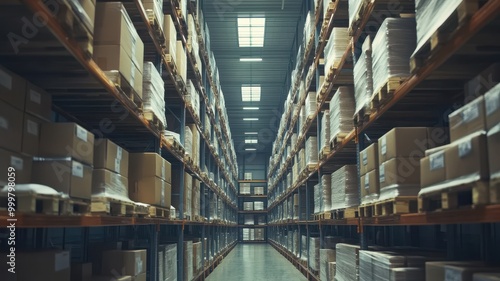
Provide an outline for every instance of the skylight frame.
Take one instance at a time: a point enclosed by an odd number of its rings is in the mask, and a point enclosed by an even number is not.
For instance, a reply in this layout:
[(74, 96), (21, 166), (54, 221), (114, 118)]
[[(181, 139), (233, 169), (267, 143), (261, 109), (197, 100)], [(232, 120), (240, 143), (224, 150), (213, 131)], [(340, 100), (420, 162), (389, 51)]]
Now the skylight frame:
[(262, 16), (255, 16), (251, 17), (240, 17), (237, 19), (238, 33), (238, 41), (239, 47), (264, 47), (265, 29), (266, 18)]

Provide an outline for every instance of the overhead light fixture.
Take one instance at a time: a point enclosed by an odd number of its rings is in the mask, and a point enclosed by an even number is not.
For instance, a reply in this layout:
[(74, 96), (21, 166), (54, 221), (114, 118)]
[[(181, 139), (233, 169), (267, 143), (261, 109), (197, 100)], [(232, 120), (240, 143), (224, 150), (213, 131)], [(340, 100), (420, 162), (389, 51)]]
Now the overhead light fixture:
[(244, 150), (249, 151), (255, 151), (258, 149), (254, 148), (247, 148)]
[(260, 84), (243, 84), (241, 88), (242, 97), (242, 101), (245, 102), (256, 102), (260, 101), (261, 97), (261, 88)]
[(256, 139), (245, 139), (245, 144), (257, 144), (258, 142), (258, 140)]
[(258, 118), (243, 118), (244, 121), (257, 121), (260, 119)]
[(245, 132), (245, 135), (258, 135), (258, 132)]
[(260, 58), (240, 58), (240, 62), (260, 62), (264, 59)]
[(259, 110), (259, 107), (243, 107), (243, 110)]
[(265, 22), (265, 17), (239, 17), (238, 20), (238, 33), (239, 47), (264, 47)]

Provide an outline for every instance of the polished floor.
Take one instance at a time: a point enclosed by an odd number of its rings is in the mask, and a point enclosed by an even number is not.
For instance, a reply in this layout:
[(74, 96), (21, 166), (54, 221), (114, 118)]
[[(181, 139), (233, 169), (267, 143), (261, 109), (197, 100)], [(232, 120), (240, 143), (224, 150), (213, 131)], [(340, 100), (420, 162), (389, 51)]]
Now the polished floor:
[(307, 280), (291, 263), (282, 256), (271, 246), (267, 244), (238, 244), (214, 271), (207, 278), (208, 281), (265, 281), (269, 280), (276, 281), (302, 281)]

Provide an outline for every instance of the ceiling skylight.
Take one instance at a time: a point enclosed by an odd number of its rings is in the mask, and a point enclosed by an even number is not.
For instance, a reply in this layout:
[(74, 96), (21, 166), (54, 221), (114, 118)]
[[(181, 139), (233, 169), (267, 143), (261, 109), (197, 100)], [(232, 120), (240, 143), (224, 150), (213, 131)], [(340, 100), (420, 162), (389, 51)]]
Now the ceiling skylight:
[(258, 140), (256, 139), (245, 139), (245, 144), (257, 144), (258, 142)]
[(243, 110), (259, 110), (259, 107), (243, 107)]
[(265, 17), (239, 17), (238, 20), (238, 33), (239, 47), (264, 47), (265, 22)]
[(262, 60), (262, 58), (240, 58), (240, 62), (261, 62)]
[(242, 96), (242, 101), (245, 102), (256, 102), (260, 101), (261, 95), (261, 88), (259, 84), (243, 84), (241, 88)]
[(244, 121), (257, 121), (260, 119), (258, 118), (243, 118)]

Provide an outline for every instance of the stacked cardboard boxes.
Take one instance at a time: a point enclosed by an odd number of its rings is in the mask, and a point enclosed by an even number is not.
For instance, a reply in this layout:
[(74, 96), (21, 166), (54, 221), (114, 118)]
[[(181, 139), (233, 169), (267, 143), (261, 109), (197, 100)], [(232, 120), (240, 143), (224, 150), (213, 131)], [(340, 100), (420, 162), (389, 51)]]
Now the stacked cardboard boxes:
[(348, 165), (339, 169), (331, 174), (331, 185), (332, 189), (331, 194), (332, 195), (331, 199), (332, 209), (335, 210), (358, 206), (359, 202), (358, 180), (357, 173), (357, 167), (354, 165)]
[(102, 271), (101, 275), (104, 277), (99, 277), (103, 280), (110, 280), (104, 276), (110, 276), (108, 278), (116, 276), (129, 276), (131, 280), (140, 281), (146, 281), (147, 259), (147, 250), (111, 250), (102, 252)]
[(372, 202), (378, 199), (380, 190), (379, 185), (379, 171), (378, 148), (378, 144), (374, 143), (369, 146), (361, 152), (359, 157), (360, 161), (360, 168), (361, 198), (361, 203), (363, 204)]
[(167, 127), (167, 123), (165, 115), (165, 93), (164, 82), (160, 74), (152, 62), (145, 62), (143, 68), (144, 73), (143, 78), (143, 106), (145, 112), (153, 113), (158, 119), (160, 121), (164, 128)]
[[(180, 205), (181, 199), (180, 194), (182, 188), (184, 195), (183, 198), (183, 214), (184, 218), (192, 216), (192, 194), (193, 180), (192, 176), (187, 173), (183, 173), (179, 170), (175, 169), (176, 170), (172, 170), (172, 206), (176, 208), (176, 210), (180, 210)], [(184, 183), (181, 187), (181, 176), (184, 175)]]
[(164, 24), (163, 29), (166, 41), (166, 54), (170, 55), (170, 56), (174, 63), (175, 63), (175, 58), (177, 51), (176, 52), (177, 42), (177, 32), (171, 15), (167, 14), (164, 17)]

